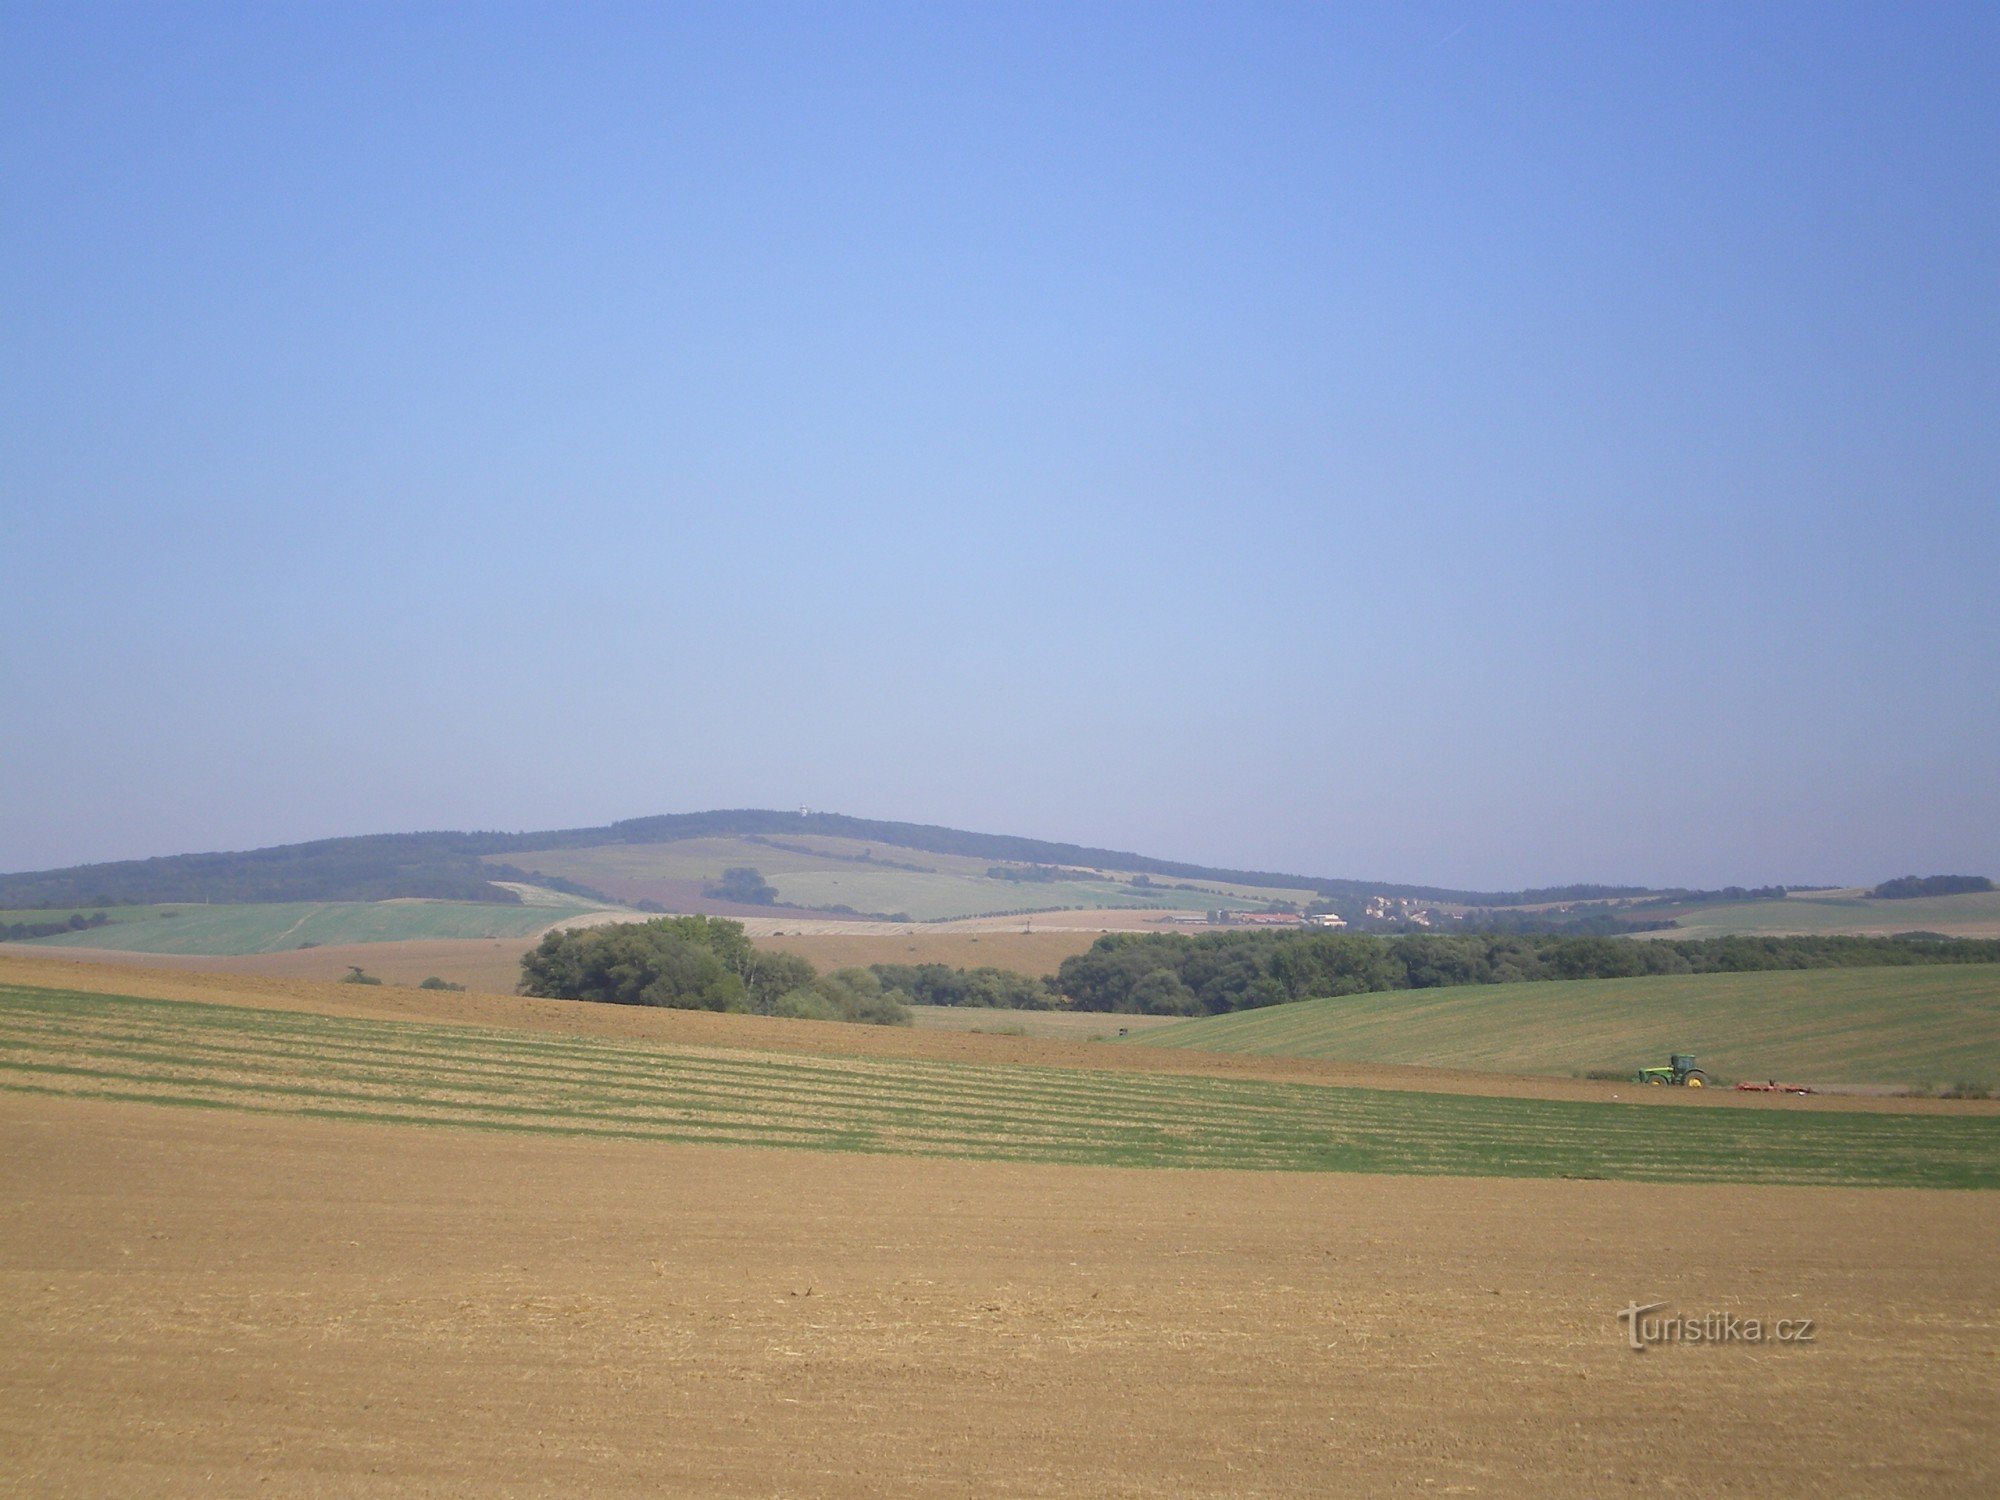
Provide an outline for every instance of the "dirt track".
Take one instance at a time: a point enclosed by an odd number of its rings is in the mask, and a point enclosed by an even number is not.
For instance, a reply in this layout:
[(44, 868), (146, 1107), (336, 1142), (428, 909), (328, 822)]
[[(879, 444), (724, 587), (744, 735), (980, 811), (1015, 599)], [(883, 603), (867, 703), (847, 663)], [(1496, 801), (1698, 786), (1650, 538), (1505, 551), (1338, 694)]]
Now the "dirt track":
[[(0, 1486), (35, 1494), (1307, 1495), (1425, 1490), (1488, 1494), (1605, 1494), (1634, 1484), (1691, 1493), (1991, 1494), (2000, 1478), (1990, 1436), (2000, 1422), (2000, 1195), (1144, 1171), (987, 1165), (425, 1131), (12, 1096), (0, 1111)], [(1813, 1345), (1623, 1348), (1615, 1309), (1663, 1298), (1681, 1312), (1817, 1318)]]

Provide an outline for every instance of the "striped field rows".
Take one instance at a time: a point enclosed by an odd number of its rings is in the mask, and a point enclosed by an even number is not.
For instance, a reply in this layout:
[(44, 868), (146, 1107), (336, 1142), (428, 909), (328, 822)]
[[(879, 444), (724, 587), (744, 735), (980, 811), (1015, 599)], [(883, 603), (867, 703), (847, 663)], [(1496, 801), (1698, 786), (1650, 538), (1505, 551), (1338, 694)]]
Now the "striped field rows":
[(2000, 1117), (1776, 1112), (1474, 1097), (1080, 1069), (803, 1056), (625, 1042), (7, 986), (0, 988), (0, 1090), (366, 1121), (739, 1145), (1129, 1166), (1972, 1188), (2000, 1188)]

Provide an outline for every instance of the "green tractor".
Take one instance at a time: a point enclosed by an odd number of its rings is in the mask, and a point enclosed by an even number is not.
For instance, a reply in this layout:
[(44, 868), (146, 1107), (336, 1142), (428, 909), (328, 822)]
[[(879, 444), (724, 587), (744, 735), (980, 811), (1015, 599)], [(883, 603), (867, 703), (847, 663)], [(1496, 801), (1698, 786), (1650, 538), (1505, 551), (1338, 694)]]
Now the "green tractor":
[(1655, 1086), (1677, 1085), (1698, 1088), (1709, 1086), (1709, 1075), (1695, 1067), (1695, 1059), (1692, 1055), (1673, 1054), (1668, 1066), (1642, 1069), (1635, 1077), (1634, 1082)]

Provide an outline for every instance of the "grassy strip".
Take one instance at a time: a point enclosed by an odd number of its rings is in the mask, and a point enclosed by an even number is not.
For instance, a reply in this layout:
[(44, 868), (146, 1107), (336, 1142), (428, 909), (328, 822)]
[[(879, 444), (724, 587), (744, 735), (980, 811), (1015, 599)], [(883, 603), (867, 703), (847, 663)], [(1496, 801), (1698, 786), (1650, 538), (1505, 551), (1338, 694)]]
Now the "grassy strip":
[(503, 1033), (19, 987), (0, 987), (0, 1088), (344, 1119), (953, 1157), (1152, 1166), (1968, 1188), (2000, 1188), (2000, 1118), (1653, 1109), (1603, 1104), (1466, 1097), (1209, 1078), (874, 1059), (814, 1059)]

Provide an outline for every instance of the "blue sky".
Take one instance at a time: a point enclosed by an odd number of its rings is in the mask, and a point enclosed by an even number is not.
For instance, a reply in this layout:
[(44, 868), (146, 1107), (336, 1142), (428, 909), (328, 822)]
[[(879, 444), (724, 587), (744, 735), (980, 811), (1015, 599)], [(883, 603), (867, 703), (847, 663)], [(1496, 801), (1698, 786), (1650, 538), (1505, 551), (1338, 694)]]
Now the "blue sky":
[(808, 806), (1325, 874), (1493, 887), (1576, 879), (1671, 883), (1870, 881), (1909, 871), (2000, 870), (2000, 9), (1978, 5), (41, 6), (0, 4), (0, 870), (414, 827), (554, 827), (711, 806)]

